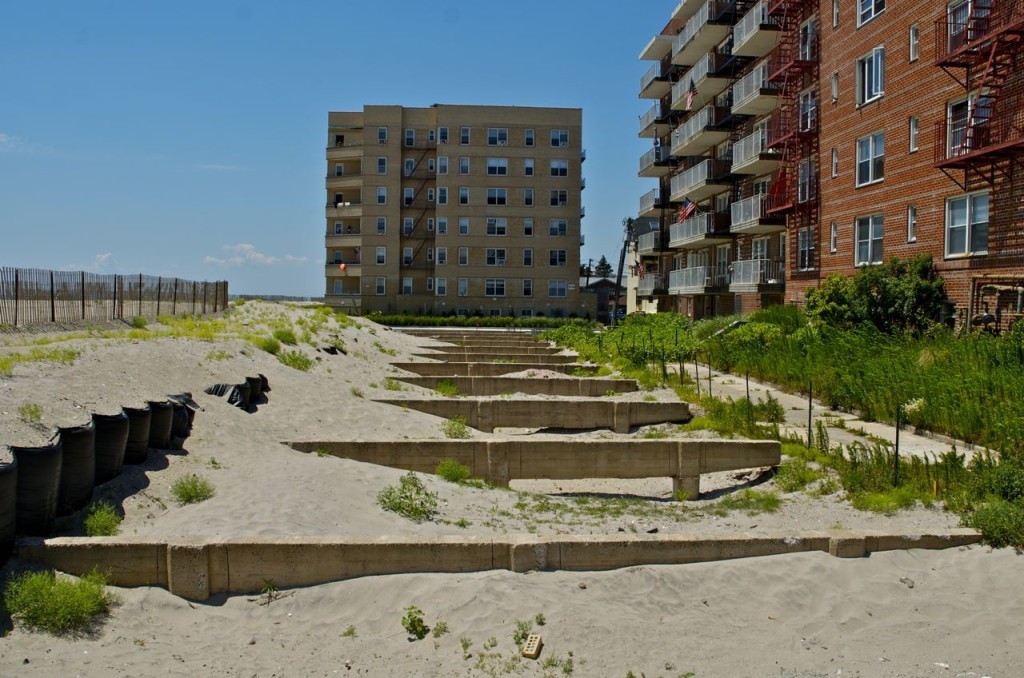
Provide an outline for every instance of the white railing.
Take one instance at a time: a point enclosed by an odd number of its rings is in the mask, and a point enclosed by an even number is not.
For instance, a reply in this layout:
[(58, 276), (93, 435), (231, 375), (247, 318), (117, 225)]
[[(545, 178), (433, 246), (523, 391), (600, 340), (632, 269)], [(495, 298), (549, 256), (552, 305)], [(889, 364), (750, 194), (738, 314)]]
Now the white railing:
[(763, 130), (758, 130), (741, 139), (732, 146), (732, 162), (734, 170), (749, 161), (757, 159), (759, 155), (767, 150), (766, 132)]
[(733, 49), (735, 50), (741, 46), (748, 38), (758, 30), (761, 25), (777, 22), (769, 18), (768, 4), (765, 0), (761, 0), (735, 25), (733, 33)]
[(639, 236), (637, 244), (637, 249), (638, 253), (646, 253), (655, 251), (658, 248), (660, 232), (658, 231), (652, 231)]
[(715, 225), (715, 214), (710, 212), (690, 217), (683, 222), (672, 224), (670, 228), (670, 241), (669, 246), (674, 248), (683, 243), (696, 240), (714, 233)]
[(708, 180), (712, 175), (713, 159), (709, 158), (673, 177), (670, 182), (671, 190), (671, 194), (674, 196), (678, 194), (685, 195), (694, 187)]
[(640, 79), (640, 92), (642, 92), (660, 76), (660, 64), (655, 62)]
[(784, 262), (779, 260), (760, 259), (740, 260), (732, 263), (731, 285), (743, 285), (780, 284), (784, 282)]
[(650, 126), (657, 120), (659, 111), (660, 104), (656, 102), (647, 112), (642, 115), (640, 119), (639, 130), (641, 133)]
[(712, 104), (703, 108), (686, 120), (684, 124), (679, 126), (673, 131), (671, 139), (671, 145), (673, 152), (678, 148), (688, 143), (708, 126), (715, 124), (715, 108)]
[(708, 0), (701, 7), (687, 22), (684, 28), (676, 37), (673, 41), (672, 51), (673, 57), (684, 49), (689, 43), (705, 26), (712, 16), (717, 16), (721, 9), (720, 5), (724, 4), (716, 0)]
[(738, 228), (757, 221), (764, 215), (765, 211), (764, 203), (767, 197), (767, 193), (762, 194), (757, 194), (741, 200), (731, 203), (731, 222), (732, 228)]
[(669, 294), (678, 294), (685, 293), (689, 290), (702, 289), (710, 286), (711, 276), (713, 271), (712, 267), (706, 266), (698, 266), (675, 270), (670, 272), (669, 281)]
[(645, 273), (644, 277), (638, 281), (638, 295), (645, 296), (653, 295), (656, 289), (664, 289), (664, 279), (662, 275), (650, 273)]
[(639, 169), (641, 172), (651, 167), (657, 162), (667, 161), (670, 156), (669, 148), (663, 147), (654, 147), (641, 156), (639, 164)]
[(644, 213), (653, 209), (658, 203), (659, 189), (653, 189), (641, 196), (639, 213)]
[(767, 81), (769, 68), (767, 60), (765, 60), (756, 65), (750, 72), (736, 83), (733, 88), (733, 107), (738, 107), (750, 100), (759, 95), (760, 91)]

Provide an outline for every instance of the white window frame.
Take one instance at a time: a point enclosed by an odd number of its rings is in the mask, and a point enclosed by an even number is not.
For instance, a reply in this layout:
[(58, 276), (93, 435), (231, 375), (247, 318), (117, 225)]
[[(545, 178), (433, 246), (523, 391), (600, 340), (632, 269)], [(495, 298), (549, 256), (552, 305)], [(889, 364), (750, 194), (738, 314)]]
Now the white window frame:
[(403, 217), (403, 236), (409, 236), (412, 234), (414, 227), (414, 219), (411, 217)]
[(884, 255), (884, 219), (881, 213), (856, 218), (854, 232), (854, 266), (862, 266), (882, 264)]
[(524, 176), (534, 176), (535, 170), (534, 158), (528, 158), (524, 160)]
[(508, 204), (508, 188), (487, 188), (487, 205), (492, 206), (504, 206)]
[(438, 127), (438, 144), (447, 144), (449, 141), (449, 127)]
[(839, 157), (838, 148), (834, 147), (831, 150), (831, 177), (834, 178), (838, 176), (839, 166)]
[(402, 256), (402, 260), (403, 266), (408, 266), (412, 264), (414, 258), (415, 252), (413, 247), (403, 247)]
[(376, 189), (376, 205), (386, 205), (387, 201), (387, 186), (378, 186)]
[[(989, 221), (990, 217), (991, 201), (990, 193), (986, 190), (949, 197), (945, 202), (944, 253), (945, 258), (955, 258), (987, 254), (988, 250)], [(952, 204), (960, 201), (965, 201), (965, 223), (956, 227), (951, 224)], [(952, 241), (951, 232), (953, 228), (964, 228), (963, 251), (951, 251), (950, 246)], [(974, 249), (975, 228), (984, 223), (985, 237), (985, 248)], [(976, 213), (980, 210), (974, 201), (984, 198), (984, 211), (985, 221), (977, 221)]]
[(524, 131), (524, 146), (531, 147), (535, 145), (535, 130), (532, 128), (526, 128)]
[(508, 146), (508, 128), (488, 128), (487, 133), (487, 145), (492, 146)]
[(468, 127), (460, 127), (460, 145), (469, 145), (471, 142), (471, 129)]
[(885, 80), (884, 73), (885, 53), (884, 44), (876, 47), (869, 53), (858, 58), (856, 64), (857, 86), (857, 105), (862, 106), (877, 100), (884, 96), (885, 90)]
[(378, 216), (376, 220), (376, 235), (386, 235), (387, 227), (387, 221), (385, 216)]
[(447, 279), (444, 277), (439, 277), (435, 279), (435, 296), (447, 296)]
[(448, 175), (448, 160), (447, 156), (439, 156), (437, 159), (437, 175)]
[(531, 217), (523, 220), (523, 237), (532, 237), (534, 234), (534, 221)]
[(459, 187), (459, 205), (469, 205), (469, 187)]
[(534, 264), (534, 253), (533, 248), (523, 248), (523, 267), (532, 267)]
[(437, 188), (437, 205), (448, 205), (448, 188), (443, 186)]
[(535, 205), (534, 188), (524, 188), (524, 206), (528, 207), (532, 207)]
[(799, 55), (801, 60), (806, 61), (813, 61), (817, 59), (817, 20), (812, 18), (802, 24), (799, 30)]
[(459, 175), (466, 175), (470, 174), (470, 158), (467, 156), (460, 156), (459, 161)]
[(426, 251), (426, 261), (429, 263), (433, 263), (434, 259), (434, 247), (428, 247)]
[(406, 177), (411, 177), (414, 172), (415, 168), (415, 160), (412, 158), (406, 158), (403, 163), (404, 167), (403, 175)]
[(830, 237), (829, 242), (830, 254), (834, 254), (837, 252), (838, 238), (838, 226), (836, 221), (832, 221), (830, 224)]
[(522, 296), (532, 298), (533, 296), (533, 279), (523, 279)]
[(491, 297), (504, 297), (506, 288), (505, 283), (505, 279), (485, 279), (485, 292), (484, 296)]
[(832, 103), (837, 103), (839, 100), (839, 72), (833, 72), (831, 78), (831, 93)]
[(910, 154), (919, 151), (919, 127), (920, 125), (918, 116), (913, 116), (909, 118), (908, 127), (908, 145)]
[(486, 217), (486, 236), (507, 236), (507, 219), (498, 217)]
[(400, 294), (405, 295), (413, 295), (413, 277), (402, 277), (402, 285)]
[(388, 132), (387, 127), (377, 127), (377, 144), (387, 144), (388, 140)]
[(406, 128), (404, 132), (404, 147), (413, 147), (415, 144), (415, 130), (410, 128)]
[[(884, 131), (879, 131), (856, 140), (856, 164), (855, 187), (867, 186), (884, 180)], [(862, 179), (862, 167), (866, 168), (867, 172), (866, 179)]]
[(387, 156), (379, 156), (377, 159), (377, 175), (387, 175)]
[(568, 230), (568, 220), (564, 219), (549, 219), (549, 237), (563, 237), (567, 236)]
[(457, 278), (457, 296), (462, 297), (468, 296), (468, 278)]
[(375, 254), (375, 265), (386, 265), (386, 247), (380, 246), (376, 247)]
[(375, 283), (375, 290), (377, 296), (382, 296), (386, 295), (386, 277), (377, 277)]
[(840, 9), (840, 0), (833, 0), (832, 19), (832, 24), (833, 28), (839, 27)]
[(566, 267), (568, 259), (567, 254), (567, 250), (563, 249), (553, 249), (549, 251), (549, 267)]
[(908, 31), (909, 55), (909, 62), (916, 62), (919, 58), (919, 52), (920, 30), (918, 23), (915, 23), (910, 26)]
[(908, 205), (907, 210), (907, 242), (910, 243), (916, 242), (917, 238), (917, 209), (916, 205)]
[(434, 290), (434, 277), (426, 277), (426, 289), (428, 293), (432, 293)]
[(508, 176), (508, 158), (487, 158), (487, 176)]
[(448, 232), (448, 221), (447, 217), (437, 217), (437, 234), (440, 236), (446, 236)]
[(803, 158), (798, 165), (798, 202), (804, 203), (815, 199), (817, 193), (816, 188), (816, 164), (814, 158)]
[(485, 266), (505, 266), (507, 263), (507, 248), (485, 248)]
[(567, 285), (565, 280), (557, 279), (548, 280), (548, 298), (567, 298)]
[(447, 247), (437, 247), (435, 254), (436, 260), (436, 264), (440, 266), (447, 265), (448, 261), (447, 252)]
[(568, 191), (564, 189), (550, 189), (550, 206), (555, 207), (566, 207), (568, 202)]
[(568, 160), (564, 159), (550, 159), (550, 177), (568, 177)]
[(403, 205), (407, 207), (412, 206), (415, 196), (415, 189), (411, 187), (404, 187), (403, 190)]
[(469, 217), (462, 216), (464, 217), (459, 217), (458, 226), (458, 236), (469, 236)]
[(817, 97), (817, 89), (813, 88), (802, 92), (799, 96), (799, 128), (801, 132), (811, 131), (815, 129), (817, 125), (818, 106)]
[(798, 229), (798, 234), (797, 263), (797, 270), (802, 271), (811, 271), (815, 269), (814, 263), (814, 255), (816, 247), (814, 230), (813, 226), (809, 226)]
[(552, 129), (551, 132), (551, 147), (568, 147), (569, 143), (569, 134), (568, 130)]
[(469, 266), (469, 247), (459, 247), (457, 254), (457, 265), (462, 266)]
[(858, 28), (871, 21), (884, 11), (886, 6), (885, 0), (858, 0)]

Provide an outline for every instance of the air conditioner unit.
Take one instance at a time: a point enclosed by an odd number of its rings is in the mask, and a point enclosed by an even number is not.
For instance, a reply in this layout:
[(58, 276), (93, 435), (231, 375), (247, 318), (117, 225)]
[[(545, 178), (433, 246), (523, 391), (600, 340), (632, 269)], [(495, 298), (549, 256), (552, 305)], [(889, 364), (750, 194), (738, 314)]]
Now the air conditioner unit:
[(559, 142), (559, 147), (563, 147), (563, 148), (568, 146), (568, 142), (566, 141), (563, 141)]
[(498, 146), (506, 146), (508, 142), (506, 141), (508, 140), (498, 140), (497, 143)]

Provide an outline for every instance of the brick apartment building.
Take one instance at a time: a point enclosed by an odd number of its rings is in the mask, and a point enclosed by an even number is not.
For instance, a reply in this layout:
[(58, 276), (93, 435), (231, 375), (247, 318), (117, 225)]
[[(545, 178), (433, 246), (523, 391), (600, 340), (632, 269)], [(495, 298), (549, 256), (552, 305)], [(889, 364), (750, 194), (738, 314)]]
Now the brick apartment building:
[(1021, 315), (1024, 292), (1024, 0), (955, 0), (949, 4), (919, 0), (773, 0), (751, 1), (681, 0), (666, 26), (645, 46), (640, 58), (655, 62), (641, 79), (640, 96), (654, 103), (640, 121), (640, 136), (653, 140), (640, 162), (640, 176), (658, 177), (658, 187), (640, 198), (640, 215), (658, 218), (661, 228), (638, 238), (636, 250), (645, 274), (637, 293), (664, 310), (676, 310), (692, 317), (750, 311), (772, 303), (803, 301), (807, 289), (833, 273), (853, 275), (859, 267), (928, 252), (945, 281), (959, 323), (989, 312), (1002, 325)]
[(360, 112), (329, 112), (326, 157), (326, 304), (355, 313), (377, 311), (400, 313), (569, 316), (582, 315), (578, 285), (582, 215), (582, 114), (581, 109), (446, 105), (426, 107), (367, 106)]

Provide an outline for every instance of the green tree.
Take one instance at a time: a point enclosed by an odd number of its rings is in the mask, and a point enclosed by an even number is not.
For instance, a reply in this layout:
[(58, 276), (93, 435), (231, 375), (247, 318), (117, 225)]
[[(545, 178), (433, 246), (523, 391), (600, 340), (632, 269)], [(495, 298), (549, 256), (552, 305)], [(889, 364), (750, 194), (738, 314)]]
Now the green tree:
[(612, 276), (613, 270), (611, 265), (603, 254), (594, 269), (595, 276), (608, 278)]

